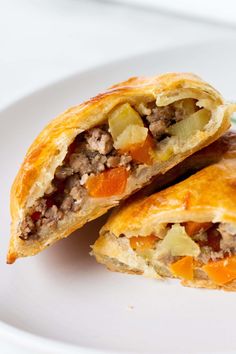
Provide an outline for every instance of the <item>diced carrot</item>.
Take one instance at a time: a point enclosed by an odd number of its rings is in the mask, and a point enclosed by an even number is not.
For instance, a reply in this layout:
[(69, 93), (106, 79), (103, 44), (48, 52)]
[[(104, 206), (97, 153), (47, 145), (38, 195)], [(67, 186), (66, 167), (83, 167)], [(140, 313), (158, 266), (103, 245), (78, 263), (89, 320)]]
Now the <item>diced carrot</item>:
[(186, 256), (182, 258), (174, 263), (173, 262), (170, 266), (170, 268), (173, 274), (177, 277), (179, 277), (188, 280), (193, 280), (193, 257), (189, 256)]
[(86, 187), (88, 191), (90, 196), (95, 197), (106, 197), (118, 195), (122, 194), (125, 190), (129, 172), (128, 174), (127, 170), (123, 167), (119, 167), (110, 169), (99, 174), (98, 175), (89, 177), (86, 183)]
[(236, 274), (236, 256), (233, 256), (225, 258), (229, 260), (228, 261), (227, 267), (228, 269)]
[(145, 164), (150, 165), (153, 163), (153, 149), (154, 143), (152, 138), (148, 135), (146, 139), (143, 143), (139, 144), (135, 144), (128, 147), (122, 152), (128, 152), (131, 156), (134, 161)]
[(183, 225), (185, 228), (186, 233), (190, 236), (192, 236), (198, 233), (200, 230), (205, 231), (211, 227), (212, 225), (212, 223), (211, 222), (199, 223), (190, 221), (188, 222), (183, 223)]
[(202, 268), (207, 274), (210, 279), (214, 282), (220, 285), (226, 284), (227, 283), (235, 279), (236, 279), (236, 256), (231, 256), (233, 257), (228, 257), (222, 260), (217, 261), (213, 262), (210, 262), (202, 267)]
[(135, 250), (144, 251), (144, 250), (153, 248), (158, 239), (159, 238), (153, 235), (149, 235), (151, 236), (143, 236), (131, 237), (130, 240), (130, 245), (134, 251)]

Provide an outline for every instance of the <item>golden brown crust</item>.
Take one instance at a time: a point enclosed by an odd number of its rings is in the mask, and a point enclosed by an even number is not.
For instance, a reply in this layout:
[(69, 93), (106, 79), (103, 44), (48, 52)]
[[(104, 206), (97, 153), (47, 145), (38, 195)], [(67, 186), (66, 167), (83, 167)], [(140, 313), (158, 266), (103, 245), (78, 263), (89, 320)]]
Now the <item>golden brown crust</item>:
[[(236, 198), (232, 197), (236, 194), (236, 133), (232, 132), (228, 132), (221, 139), (202, 151), (199, 152), (192, 156), (193, 161), (202, 163), (201, 158), (212, 159), (211, 155), (214, 150), (217, 155), (222, 157), (220, 161), (207, 167), (181, 182), (151, 196), (131, 202), (115, 211), (101, 230), (100, 236), (93, 246), (93, 252), (98, 262), (105, 264), (109, 264), (108, 268), (113, 271), (126, 271), (124, 266), (120, 267), (118, 260), (123, 259), (123, 263), (127, 262), (127, 271), (133, 271), (129, 266), (130, 259), (128, 255), (132, 251), (126, 242), (126, 249), (118, 249), (117, 244), (120, 244), (120, 240), (128, 239), (118, 236), (125, 235), (130, 236), (141, 235), (145, 229), (145, 225), (148, 225), (147, 230), (154, 229), (158, 222), (177, 223), (185, 222), (190, 220), (200, 222), (208, 221), (219, 222), (229, 222), (236, 223)], [(236, 291), (236, 280), (223, 285), (216, 284), (207, 278), (207, 275), (197, 272), (193, 281), (182, 280), (181, 284), (185, 286), (213, 289), (222, 289), (228, 291)], [(139, 263), (134, 273), (146, 275), (140, 271), (144, 269), (143, 264)], [(200, 265), (196, 263), (195, 267), (197, 270)]]
[(164, 75), (148, 78), (134, 78), (122, 83), (78, 106), (72, 107), (48, 124), (35, 140), (28, 151), (11, 189), (11, 214), (12, 218), (10, 246), (8, 256), (8, 262), (11, 263), (19, 256), (33, 255), (59, 239), (66, 236), (89, 220), (93, 219), (106, 212), (110, 207), (117, 205), (118, 201), (107, 202), (103, 205), (98, 205), (87, 215), (78, 215), (77, 219), (67, 220), (57, 230), (50, 232), (49, 240), (30, 242), (26, 243), (18, 238), (18, 225), (22, 221), (27, 210), (38, 198), (42, 196), (53, 178), (56, 167), (61, 164), (67, 152), (68, 147), (77, 135), (83, 131), (103, 123), (106, 119), (107, 113), (120, 103), (128, 102), (132, 105), (136, 105), (157, 99), (160, 105), (170, 104), (173, 100), (189, 97), (193, 97), (204, 101), (209, 100), (209, 104), (214, 108), (221, 107), (215, 114), (213, 121), (212, 129), (204, 134), (197, 143), (186, 152), (177, 156), (162, 167), (161, 172), (166, 171), (197, 150), (209, 144), (220, 136), (229, 126), (229, 117), (232, 112), (232, 105), (227, 106), (218, 92), (193, 74), (185, 74), (171, 73)]
[(168, 74), (152, 78), (133, 78), (115, 86), (103, 94), (98, 95), (90, 100), (69, 109), (49, 123), (38, 136), (30, 147), (15, 180), (11, 190), (12, 208), (12, 215), (20, 207), (24, 207), (26, 200), (29, 196), (29, 191), (33, 185), (37, 182), (43, 169), (48, 170), (52, 162), (50, 157), (55, 158), (61, 150), (62, 146), (68, 146), (78, 133), (91, 128), (96, 125), (104, 123), (107, 113), (114, 107), (120, 103), (128, 101), (133, 104), (153, 100), (159, 92), (163, 95), (165, 91), (180, 90), (181, 85), (207, 92), (210, 97), (214, 99), (216, 105), (224, 104), (223, 100), (219, 93), (206, 83), (202, 81), (194, 75), (190, 74)]
[(126, 205), (121, 209), (113, 213), (104, 227), (102, 228), (101, 233), (111, 232), (118, 237), (120, 234), (131, 235), (143, 235), (144, 225), (148, 224), (148, 230), (153, 225), (159, 222), (168, 222), (175, 223), (188, 221), (205, 222), (209, 221), (218, 222), (231, 222), (236, 223), (236, 198), (232, 198), (236, 192), (236, 153), (235, 158), (229, 159), (225, 158), (218, 163), (207, 167), (181, 182), (151, 196)]
[(197, 280), (191, 281), (181, 281), (181, 284), (185, 286), (197, 288), (215, 289), (219, 290), (232, 291), (236, 291), (236, 280), (233, 281), (227, 284), (221, 285), (216, 284), (209, 280), (201, 279)]

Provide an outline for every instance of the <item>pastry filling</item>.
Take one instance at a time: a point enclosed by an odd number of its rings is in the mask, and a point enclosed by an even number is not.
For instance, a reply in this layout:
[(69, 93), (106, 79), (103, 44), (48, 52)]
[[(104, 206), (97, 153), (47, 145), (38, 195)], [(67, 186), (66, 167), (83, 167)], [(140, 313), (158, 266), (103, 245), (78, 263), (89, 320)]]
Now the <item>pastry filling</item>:
[(74, 213), (80, 210), (88, 198), (95, 198), (114, 197), (120, 198), (124, 197), (131, 176), (135, 175), (140, 166), (150, 167), (167, 160), (180, 150), (187, 149), (184, 145), (187, 138), (204, 130), (210, 119), (211, 115), (210, 111), (197, 105), (198, 101), (194, 99), (183, 99), (163, 107), (158, 107), (152, 102), (134, 107), (127, 103), (119, 105), (110, 112), (106, 123), (78, 135), (69, 147), (67, 154), (61, 166), (56, 169), (55, 174), (50, 186), (43, 197), (37, 200), (29, 210), (20, 226), (19, 237), (23, 240), (38, 238), (40, 230), (46, 226), (54, 228), (68, 213)]
[[(124, 238), (127, 240), (126, 247), (141, 257), (156, 270), (158, 274), (165, 276), (173, 276), (187, 280), (202, 279), (209, 279), (215, 283), (221, 285), (226, 284), (236, 279), (236, 225), (227, 223), (213, 223), (209, 222), (203, 223), (187, 222), (180, 224), (172, 224), (162, 225), (158, 232), (147, 236), (135, 236), (128, 238)], [(116, 242), (123, 242), (124, 237), (119, 237)]]

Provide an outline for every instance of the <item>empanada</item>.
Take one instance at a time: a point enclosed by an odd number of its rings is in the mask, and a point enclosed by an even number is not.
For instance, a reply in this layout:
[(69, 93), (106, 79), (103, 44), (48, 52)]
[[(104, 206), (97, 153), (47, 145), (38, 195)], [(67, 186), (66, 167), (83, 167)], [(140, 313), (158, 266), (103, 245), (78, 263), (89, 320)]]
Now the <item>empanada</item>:
[(193, 153), (214, 141), (227, 130), (230, 124), (230, 115), (236, 106), (226, 103), (216, 90), (196, 76), (191, 74), (173, 73), (149, 78), (133, 78), (116, 86), (80, 105), (70, 109), (52, 121), (39, 135), (29, 149), (12, 187), (11, 194), (11, 211), (12, 219), (10, 247), (7, 259), (8, 263), (14, 262), (16, 258), (35, 254), (62, 238), (67, 236), (90, 220), (94, 219), (105, 213), (109, 208), (118, 205), (120, 201), (149, 183), (154, 176), (164, 173)]
[(100, 232), (100, 236), (92, 248), (97, 261), (106, 265), (110, 270), (122, 272), (133, 273), (155, 278), (180, 278), (183, 285), (208, 288), (222, 288), (226, 290), (236, 290), (236, 135), (232, 134), (225, 137), (231, 143), (220, 161), (205, 168), (179, 183), (148, 197), (139, 199), (126, 205), (113, 213)]

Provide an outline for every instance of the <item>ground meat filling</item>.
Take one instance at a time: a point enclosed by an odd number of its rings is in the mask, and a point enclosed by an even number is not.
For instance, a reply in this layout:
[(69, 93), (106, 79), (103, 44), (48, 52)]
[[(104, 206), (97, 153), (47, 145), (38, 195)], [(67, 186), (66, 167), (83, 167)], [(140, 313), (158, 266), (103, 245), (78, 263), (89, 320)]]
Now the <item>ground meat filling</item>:
[[(148, 123), (149, 129), (153, 137), (158, 141), (162, 140), (166, 136), (168, 136), (168, 127), (182, 120), (189, 115), (200, 109), (196, 106), (197, 101), (193, 99), (188, 99), (186, 100), (181, 100), (169, 105), (161, 107), (154, 106), (153, 108), (151, 105), (151, 114), (147, 115), (146, 119)], [(188, 106), (183, 104), (188, 100)]]
[(209, 229), (204, 232), (200, 232), (192, 237), (196, 243), (200, 246), (201, 252), (198, 259), (205, 264), (210, 261), (214, 261), (225, 258), (225, 257), (236, 254), (236, 229), (230, 226), (230, 224), (221, 224), (223, 223), (217, 224), (217, 223), (212, 225)]
[(49, 192), (39, 199), (21, 224), (21, 233), (20, 238), (24, 240), (37, 238), (37, 234), (40, 228), (45, 225), (48, 227), (55, 228), (59, 220), (61, 220), (66, 213), (78, 211), (87, 195), (86, 189), (84, 186), (89, 176), (97, 174), (108, 168), (123, 166), (131, 170), (132, 158), (127, 154), (119, 154), (113, 147), (113, 140), (106, 125), (100, 128), (93, 128), (84, 134), (79, 135), (69, 148), (65, 159), (62, 165), (57, 168)]
[[(37, 238), (37, 234), (42, 226), (52, 227), (56, 227), (58, 222), (69, 212), (77, 212), (81, 207), (87, 195), (87, 190), (84, 186), (89, 176), (98, 174), (107, 169), (122, 166), (131, 171), (135, 170), (138, 164), (134, 162), (129, 154), (121, 154), (113, 147), (114, 143), (107, 124), (102, 126), (93, 128), (84, 133), (78, 135), (73, 143), (69, 146), (68, 151), (62, 165), (56, 169), (55, 175), (50, 187), (42, 198), (40, 198), (30, 210), (20, 227), (20, 238), (24, 240)], [(158, 142), (165, 137), (169, 126), (181, 120), (185, 117), (185, 112), (181, 105), (177, 106), (173, 104), (163, 107), (157, 107), (153, 101), (146, 110), (151, 114), (142, 117), (145, 125), (149, 128), (150, 132), (154, 138), (154, 142)]]
[[(157, 107), (153, 109), (152, 108), (152, 113), (148, 116), (146, 118), (149, 123), (149, 129), (153, 136), (155, 138), (158, 140), (164, 136), (167, 132), (167, 128), (176, 121), (175, 120), (175, 115), (176, 111), (173, 106), (169, 105), (170, 106), (161, 107)], [(180, 116), (178, 119), (181, 120)]]

